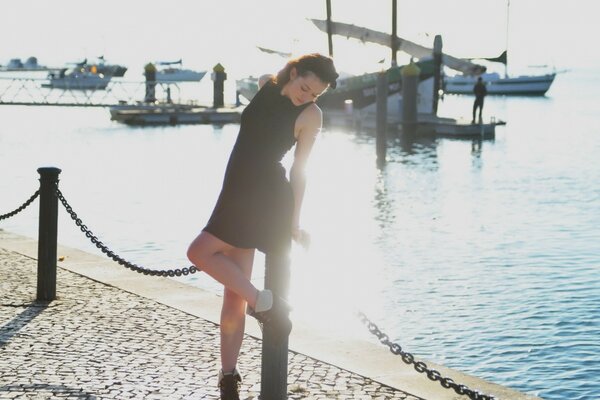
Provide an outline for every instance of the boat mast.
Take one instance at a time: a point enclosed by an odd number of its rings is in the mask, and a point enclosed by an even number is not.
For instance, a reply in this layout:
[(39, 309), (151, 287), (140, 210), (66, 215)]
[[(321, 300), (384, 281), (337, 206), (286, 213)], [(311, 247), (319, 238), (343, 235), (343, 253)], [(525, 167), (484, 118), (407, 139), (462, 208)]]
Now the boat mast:
[(391, 42), (392, 60), (391, 62), (393, 67), (397, 66), (397, 52), (398, 48), (397, 27), (397, 0), (392, 0), (392, 29)]
[(331, 12), (331, 0), (326, 0), (327, 25), (328, 43), (329, 56), (333, 58), (333, 54), (332, 33)]
[(508, 78), (508, 53), (509, 33), (509, 14), (510, 0), (507, 0), (506, 24), (506, 38), (505, 49), (506, 53), (505, 68), (505, 78)]

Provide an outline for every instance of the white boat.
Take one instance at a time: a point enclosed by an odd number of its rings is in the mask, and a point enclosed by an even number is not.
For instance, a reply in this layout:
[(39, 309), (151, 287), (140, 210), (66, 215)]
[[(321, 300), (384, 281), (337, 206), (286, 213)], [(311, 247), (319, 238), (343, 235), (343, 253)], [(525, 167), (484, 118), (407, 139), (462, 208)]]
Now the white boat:
[(258, 91), (258, 78), (252, 76), (236, 80), (236, 91), (242, 96), (249, 101), (251, 100)]
[(75, 90), (105, 90), (111, 79), (111, 76), (106, 76), (102, 74), (95, 74), (82, 68), (78, 69), (70, 69), (63, 68), (61, 70), (50, 72), (48, 76), (49, 82), (42, 84), (42, 87), (54, 89)]
[[(543, 75), (525, 75), (513, 77), (503, 77), (497, 73), (485, 73), (480, 75), (487, 88), (487, 93), (493, 95), (543, 95), (547, 92), (555, 78), (556, 73), (552, 73)], [(473, 94), (473, 88), (477, 80), (477, 76), (458, 75), (450, 77), (444, 77), (444, 92), (451, 94)]]
[(159, 82), (193, 82), (200, 81), (205, 75), (207, 71), (198, 71), (187, 69), (183, 69), (179, 67), (175, 67), (172, 65), (182, 65), (182, 60), (170, 62), (157, 62), (156, 80)]

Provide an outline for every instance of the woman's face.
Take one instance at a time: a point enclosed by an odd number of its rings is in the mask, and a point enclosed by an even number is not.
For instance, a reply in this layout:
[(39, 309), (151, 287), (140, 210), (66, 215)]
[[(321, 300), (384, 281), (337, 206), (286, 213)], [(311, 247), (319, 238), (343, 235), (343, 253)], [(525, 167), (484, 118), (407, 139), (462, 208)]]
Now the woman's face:
[(286, 85), (284, 89), (284, 94), (289, 98), (296, 107), (310, 102), (314, 102), (327, 88), (329, 85), (320, 80), (314, 73), (310, 72), (303, 76), (298, 74), (294, 67), (290, 72), (290, 80)]

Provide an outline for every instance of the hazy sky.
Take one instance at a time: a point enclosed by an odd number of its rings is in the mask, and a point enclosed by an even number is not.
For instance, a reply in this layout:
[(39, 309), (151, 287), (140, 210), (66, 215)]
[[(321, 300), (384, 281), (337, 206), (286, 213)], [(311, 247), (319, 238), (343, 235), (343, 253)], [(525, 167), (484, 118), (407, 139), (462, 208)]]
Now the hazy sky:
[[(182, 58), (189, 67), (210, 68), (219, 61), (233, 74), (255, 73), (281, 65), (283, 60), (263, 54), (256, 50), (257, 45), (297, 53), (313, 51), (327, 52), (327, 38), (305, 18), (325, 18), (325, 0), (290, 1), (286, 0), (222, 0), (216, 1), (184, 0), (162, 1), (105, 0), (98, 2), (67, 0), (40, 1), (20, 0), (3, 6), (3, 20), (0, 29), (3, 44), (0, 63), (6, 63), (10, 58), (36, 55), (41, 63), (56, 66), (66, 62), (104, 54), (109, 61), (127, 64), (134, 68), (148, 61)], [(549, 64), (563, 69), (577, 66), (600, 66), (600, 53), (592, 41), (600, 34), (597, 24), (596, 0), (573, 0), (569, 2), (554, 0), (512, 0), (510, 7), (509, 53), (512, 67), (520, 67), (533, 64)], [(497, 56), (504, 50), (506, 41), (506, 0), (398, 0), (398, 35), (429, 46), (436, 32), (443, 35), (445, 52), (459, 56)], [(391, 28), (391, 0), (331, 0), (333, 19), (389, 32)], [(367, 45), (337, 37), (333, 43), (336, 60), (340, 68), (354, 73), (377, 68), (376, 61), (389, 56), (389, 50), (377, 45)]]

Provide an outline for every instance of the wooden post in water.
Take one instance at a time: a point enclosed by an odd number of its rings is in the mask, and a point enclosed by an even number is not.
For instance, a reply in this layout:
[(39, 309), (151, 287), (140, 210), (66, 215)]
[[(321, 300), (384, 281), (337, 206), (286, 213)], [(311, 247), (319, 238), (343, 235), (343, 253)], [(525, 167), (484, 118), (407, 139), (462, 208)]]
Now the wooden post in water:
[(227, 78), (227, 74), (225, 72), (225, 68), (219, 63), (213, 67), (213, 72), (211, 77), (214, 83), (213, 86), (214, 93), (213, 98), (213, 107), (215, 108), (224, 107), (224, 82)]
[(417, 97), (420, 71), (419, 67), (411, 60), (411, 63), (402, 68), (401, 72), (402, 78), (402, 134), (413, 135), (416, 131), (418, 121), (417, 102)]
[(442, 57), (442, 50), (443, 44), (441, 35), (436, 35), (434, 39), (433, 56), (434, 64), (434, 68), (433, 109), (433, 114), (437, 115), (439, 96), (439, 92), (441, 88), (441, 79)]
[(40, 176), (40, 198), (39, 221), (38, 250), (37, 287), (37, 301), (53, 301), (56, 297), (57, 250), (57, 233), (58, 201), (56, 190), (58, 186), (58, 177), (61, 171), (57, 168), (49, 167), (37, 169)]
[(377, 161), (379, 165), (385, 162), (387, 149), (387, 108), (388, 86), (388, 82), (387, 73), (384, 71), (377, 75), (376, 106), (376, 145)]
[[(265, 325), (263, 331), (262, 354), (261, 387), (260, 400), (279, 400), (287, 398), (288, 353), (288, 346), (289, 336), (282, 337)], [(279, 253), (270, 253), (266, 254), (265, 269), (265, 288), (271, 290), (273, 295), (287, 300), (290, 275), (290, 270), (289, 249), (286, 249)]]
[(156, 72), (157, 72), (156, 68), (153, 63), (149, 63), (145, 65), (144, 70), (145, 80), (146, 78), (145, 96), (144, 101), (147, 103), (152, 103), (156, 102), (156, 90), (155, 92), (156, 84)]

